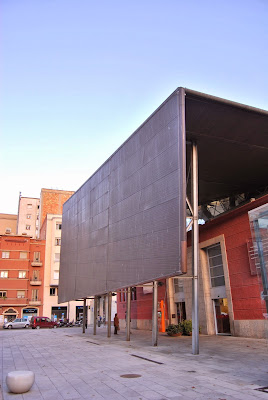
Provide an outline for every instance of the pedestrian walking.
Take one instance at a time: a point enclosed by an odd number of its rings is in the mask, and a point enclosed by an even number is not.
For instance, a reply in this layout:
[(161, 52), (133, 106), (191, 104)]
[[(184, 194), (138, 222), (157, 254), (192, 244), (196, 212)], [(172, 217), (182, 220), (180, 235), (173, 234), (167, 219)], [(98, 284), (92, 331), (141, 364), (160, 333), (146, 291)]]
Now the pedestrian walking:
[(117, 334), (117, 331), (120, 330), (119, 324), (119, 320), (116, 312), (114, 319), (114, 334)]

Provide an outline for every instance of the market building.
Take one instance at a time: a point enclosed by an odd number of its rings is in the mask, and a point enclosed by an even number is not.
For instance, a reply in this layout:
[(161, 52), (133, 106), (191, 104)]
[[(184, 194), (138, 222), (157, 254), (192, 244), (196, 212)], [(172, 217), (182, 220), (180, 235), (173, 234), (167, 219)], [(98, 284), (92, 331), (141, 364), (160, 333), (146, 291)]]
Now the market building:
[[(229, 233), (212, 230), (213, 222), (211, 222), (211, 235), (207, 232), (214, 206), (219, 205), (225, 212), (234, 210), (267, 193), (268, 147), (267, 135), (268, 115), (266, 111), (181, 87), (178, 87), (148, 118), (73, 195), (64, 205), (60, 280), (59, 285), (59, 298), (62, 302), (77, 298), (99, 297), (117, 291), (126, 292), (126, 339), (130, 341), (131, 297), (135, 286), (139, 290), (149, 283), (153, 284), (152, 303), (152, 345), (157, 346), (158, 316), (160, 312), (163, 327), (163, 310), (159, 310), (159, 285), (168, 278), (169, 323), (177, 322), (178, 318), (174, 304), (179, 296), (180, 312), (189, 318), (189, 306), (191, 310), (193, 354), (199, 354), (199, 324), (208, 333), (224, 330), (243, 335), (248, 322), (242, 309), (248, 307), (243, 296), (247, 290), (253, 308), (258, 307), (258, 312), (249, 314), (251, 319), (260, 318), (263, 308), (257, 297), (255, 277), (246, 281), (246, 272), (241, 273), (243, 289), (237, 290), (235, 286), (239, 264), (235, 267), (232, 252), (240, 253), (240, 243), (237, 239), (237, 249), (232, 251), (231, 244), (236, 238), (229, 239)], [(262, 282), (262, 296), (268, 313), (267, 266), (264, 261), (262, 241), (257, 240)], [(229, 328), (225, 317), (224, 327), (213, 325), (212, 317), (215, 313), (229, 318)], [(203, 218), (209, 224), (199, 231), (198, 219)], [(186, 232), (192, 231), (191, 252)], [(111, 333), (109, 317), (107, 335)], [(178, 289), (176, 296), (171, 281)], [(247, 332), (252, 332), (252, 322)], [(202, 247), (200, 258), (200, 243)]]

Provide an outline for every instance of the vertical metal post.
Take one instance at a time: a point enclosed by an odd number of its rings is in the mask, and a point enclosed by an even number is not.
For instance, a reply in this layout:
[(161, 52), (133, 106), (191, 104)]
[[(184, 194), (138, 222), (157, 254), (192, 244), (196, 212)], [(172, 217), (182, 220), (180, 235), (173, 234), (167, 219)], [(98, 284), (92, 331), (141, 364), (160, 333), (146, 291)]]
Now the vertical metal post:
[(93, 315), (94, 313), (93, 322), (93, 335), (96, 335), (96, 331), (97, 317), (98, 301), (97, 296), (94, 296), (94, 311)]
[(198, 303), (198, 283), (199, 261), (199, 238), (198, 215), (198, 152), (196, 143), (192, 142), (192, 169), (191, 173), (192, 187), (192, 199), (193, 217), (192, 240), (192, 270), (193, 276), (192, 299), (192, 354), (196, 355), (199, 354), (199, 326)]
[(108, 318), (107, 333), (107, 337), (111, 337), (111, 308), (112, 298), (112, 294), (110, 291), (108, 294)]
[(129, 286), (127, 289), (127, 303), (126, 320), (126, 340), (129, 341), (130, 341), (130, 322), (131, 304), (131, 289)]
[(157, 281), (154, 281), (153, 284), (153, 301), (152, 320), (152, 344), (153, 346), (157, 346), (158, 342), (158, 292), (157, 294), (158, 288)]
[(85, 333), (86, 317), (86, 298), (84, 298), (83, 301), (83, 333)]

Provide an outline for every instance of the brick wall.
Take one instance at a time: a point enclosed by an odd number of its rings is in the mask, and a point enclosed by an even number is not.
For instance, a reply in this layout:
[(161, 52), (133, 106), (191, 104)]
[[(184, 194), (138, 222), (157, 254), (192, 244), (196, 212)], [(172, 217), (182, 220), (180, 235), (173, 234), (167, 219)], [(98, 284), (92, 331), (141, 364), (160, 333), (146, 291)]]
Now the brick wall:
[(47, 214), (62, 214), (63, 204), (71, 197), (74, 192), (74, 191), (53, 190), (51, 189), (42, 189), (40, 198), (41, 202), (40, 228), (42, 225)]
[(265, 313), (265, 305), (261, 298), (261, 291), (262, 289), (260, 280), (258, 276), (251, 275), (248, 255), (247, 242), (251, 237), (251, 233), (248, 215), (248, 211), (258, 207), (268, 202), (268, 196), (265, 196), (225, 215), (223, 215), (200, 227), (200, 243), (222, 234), (224, 235), (226, 248), (228, 266), (234, 313), (234, 319), (238, 320), (257, 319), (263, 319), (263, 313)]

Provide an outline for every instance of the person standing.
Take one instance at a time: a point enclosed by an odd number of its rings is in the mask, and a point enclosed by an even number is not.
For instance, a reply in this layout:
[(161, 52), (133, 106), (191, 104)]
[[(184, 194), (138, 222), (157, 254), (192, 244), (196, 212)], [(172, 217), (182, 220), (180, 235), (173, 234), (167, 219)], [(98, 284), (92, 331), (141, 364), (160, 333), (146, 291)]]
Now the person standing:
[(117, 332), (120, 328), (119, 327), (119, 320), (116, 312), (114, 319), (114, 334), (117, 334)]

